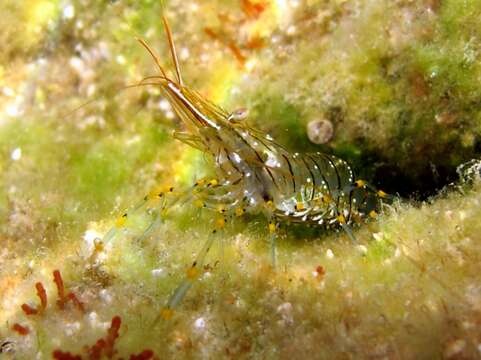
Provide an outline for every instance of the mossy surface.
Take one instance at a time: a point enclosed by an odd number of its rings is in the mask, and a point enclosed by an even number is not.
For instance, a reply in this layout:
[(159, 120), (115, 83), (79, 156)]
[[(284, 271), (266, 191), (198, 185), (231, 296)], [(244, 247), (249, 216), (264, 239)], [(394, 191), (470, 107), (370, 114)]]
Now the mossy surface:
[[(171, 132), (183, 129), (156, 87), (121, 88), (157, 73), (153, 61), (135, 39), (138, 35), (158, 50), (164, 64), (170, 64), (161, 19), (162, 7), (159, 1), (8, 1), (2, 2), (0, 76), (0, 357), (20, 359), (50, 358), (54, 349), (89, 357), (85, 349), (107, 334), (114, 316), (122, 318), (114, 358), (125, 358), (149, 348), (160, 358), (476, 358), (481, 356), (481, 220), (481, 185), (478, 174), (469, 184), (457, 179), (456, 167), (480, 154), (481, 116), (480, 1), (205, 1), (168, 1), (165, 10), (176, 39), (184, 77), (190, 85), (229, 110), (247, 106), (251, 124), (270, 134), (293, 151), (325, 151), (349, 160), (360, 174), (385, 189), (404, 195), (377, 218), (353, 230), (359, 243), (353, 245), (343, 233), (300, 226), (282, 226), (276, 272), (272, 269), (266, 219), (252, 216), (230, 220), (207, 258), (203, 273), (169, 321), (155, 320), (214, 227), (217, 216), (188, 202), (166, 213), (164, 222), (141, 242), (128, 233), (107, 244), (99, 241), (125, 210), (133, 207), (155, 186), (173, 186), (177, 193), (198, 178), (212, 173), (212, 165), (203, 154), (172, 139)], [(305, 124), (320, 117), (334, 123), (334, 138), (322, 147), (308, 142)], [(76, 295), (86, 308), (82, 313), (71, 301), (62, 311), (55, 302), (60, 298), (51, 273), (58, 268), (68, 291)], [(35, 284), (40, 281), (46, 289), (49, 304), (42, 314), (26, 316), (20, 305), (39, 306)], [(140, 217), (128, 225), (132, 230), (150, 222), (150, 217)], [(11, 329), (17, 323), (30, 331), (25, 337)], [(422, 203), (408, 198), (436, 194)], [(457, 182), (438, 193), (437, 189), (453, 180)]]

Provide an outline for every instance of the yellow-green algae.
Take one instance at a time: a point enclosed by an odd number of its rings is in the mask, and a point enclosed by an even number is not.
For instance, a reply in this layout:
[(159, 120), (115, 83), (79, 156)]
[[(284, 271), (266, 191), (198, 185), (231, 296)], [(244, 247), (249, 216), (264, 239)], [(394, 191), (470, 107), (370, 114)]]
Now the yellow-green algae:
[[(125, 238), (94, 253), (93, 238), (106, 232), (123, 209), (134, 204), (157, 184), (185, 185), (210, 171), (201, 154), (173, 141), (168, 134), (177, 127), (156, 88), (119, 91), (120, 87), (156, 72), (151, 60), (133, 37), (144, 36), (168, 63), (159, 2), (35, 1), (2, 3), (2, 51), (0, 57), (0, 172), (0, 343), (13, 342), (13, 352), (0, 355), (18, 359), (50, 358), (53, 348), (78, 353), (104, 335), (114, 314), (122, 317), (118, 351), (124, 357), (150, 347), (161, 358), (473, 358), (481, 355), (480, 218), (481, 185), (458, 186), (422, 204), (397, 203), (378, 219), (355, 231), (360, 244), (353, 244), (342, 234), (290, 226), (279, 243), (278, 270), (271, 270), (266, 224), (262, 218), (238, 219), (228, 225), (220, 245), (209, 255), (207, 270), (169, 322), (152, 323), (213, 227), (213, 215), (202, 213), (189, 204), (169, 213), (166, 223), (142, 244)], [(191, 85), (231, 108), (249, 106), (253, 122), (295, 150), (322, 149), (344, 155), (369, 177), (380, 168), (388, 171), (375, 179), (395, 189), (424, 190), (446, 182), (425, 169), (438, 168), (438, 177), (479, 154), (480, 114), (480, 1), (272, 1), (258, 19), (247, 19), (238, 1), (170, 1), (166, 9), (179, 47), (184, 77)], [(52, 281), (52, 271), (59, 268), (66, 284), (84, 302), (88, 312), (84, 316), (72, 308), (62, 312), (55, 308), (56, 291)], [(305, 123), (318, 116), (329, 118), (335, 126), (335, 137), (328, 147), (314, 147), (305, 137)], [(43, 316), (25, 317), (19, 305), (37, 302), (34, 284), (40, 280), (48, 290), (49, 308)], [(248, 62), (242, 68), (231, 52), (204, 32), (207, 26), (236, 40)], [(265, 40), (260, 49), (242, 46), (251, 33)], [(33, 330), (24, 338), (10, 330), (15, 321)], [(220, 21), (218, 14), (245, 21), (238, 33), (239, 24)], [(97, 100), (72, 112), (76, 107), (97, 96)], [(322, 278), (316, 270), (319, 265), (326, 269)]]

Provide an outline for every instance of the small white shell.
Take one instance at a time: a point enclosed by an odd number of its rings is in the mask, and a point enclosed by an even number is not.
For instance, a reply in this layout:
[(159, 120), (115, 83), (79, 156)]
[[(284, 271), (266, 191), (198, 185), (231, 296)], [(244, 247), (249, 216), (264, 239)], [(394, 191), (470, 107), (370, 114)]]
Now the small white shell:
[(323, 119), (317, 119), (310, 121), (307, 125), (307, 134), (310, 141), (315, 144), (324, 144), (328, 142), (332, 139), (334, 133), (334, 129), (332, 124), (329, 120)]

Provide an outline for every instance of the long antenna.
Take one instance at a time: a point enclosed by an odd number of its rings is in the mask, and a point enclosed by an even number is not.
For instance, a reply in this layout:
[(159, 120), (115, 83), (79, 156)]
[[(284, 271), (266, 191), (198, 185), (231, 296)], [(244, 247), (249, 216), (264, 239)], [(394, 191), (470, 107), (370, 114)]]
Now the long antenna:
[(137, 38), (137, 40), (150, 54), (156, 63), (160, 71), (165, 78), (168, 78), (160, 62), (160, 59), (147, 43), (141, 38)]
[(172, 34), (169, 25), (165, 16), (163, 15), (162, 17), (164, 25), (167, 35), (170, 48), (173, 61), (175, 68), (177, 79), (180, 86), (184, 86), (183, 81), (181, 75), (178, 59)]

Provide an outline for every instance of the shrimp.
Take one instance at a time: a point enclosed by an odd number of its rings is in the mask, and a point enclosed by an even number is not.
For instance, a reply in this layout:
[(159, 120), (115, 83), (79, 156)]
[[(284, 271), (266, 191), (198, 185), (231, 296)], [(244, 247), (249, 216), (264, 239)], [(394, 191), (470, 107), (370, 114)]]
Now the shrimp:
[(186, 191), (174, 192), (174, 188), (156, 189), (147, 195), (138, 205), (118, 218), (115, 225), (104, 237), (103, 242), (112, 241), (136, 214), (146, 211), (154, 218), (143, 230), (139, 240), (148, 235), (160, 220), (162, 214), (166, 209), (188, 201), (219, 214), (215, 227), (193, 264), (186, 271), (185, 278), (172, 295), (161, 313), (162, 318), (168, 319), (177, 305), (181, 302), (199, 274), (210, 248), (229, 217), (240, 216), (246, 213), (266, 215), (271, 241), (271, 252), (273, 267), (276, 259), (276, 240), (280, 224), (295, 222), (327, 227), (341, 227), (351, 240), (356, 241), (350, 226), (364, 218), (375, 218), (384, 200), (390, 197), (381, 190), (377, 190), (363, 180), (355, 179), (353, 171), (346, 161), (334, 156), (318, 152), (305, 154), (291, 153), (269, 136), (247, 125), (245, 121), (249, 114), (245, 109), (229, 113), (184, 85), (172, 34), (168, 23), (164, 16), (163, 20), (175, 71), (174, 78), (168, 76), (154, 50), (142, 39), (137, 40), (149, 52), (160, 71), (160, 75), (145, 77), (140, 84), (157, 85), (171, 104), (177, 115), (188, 131), (174, 133), (175, 138), (203, 152), (212, 159), (215, 165), (216, 177), (210, 180), (202, 178)]

